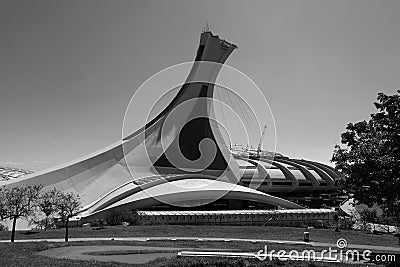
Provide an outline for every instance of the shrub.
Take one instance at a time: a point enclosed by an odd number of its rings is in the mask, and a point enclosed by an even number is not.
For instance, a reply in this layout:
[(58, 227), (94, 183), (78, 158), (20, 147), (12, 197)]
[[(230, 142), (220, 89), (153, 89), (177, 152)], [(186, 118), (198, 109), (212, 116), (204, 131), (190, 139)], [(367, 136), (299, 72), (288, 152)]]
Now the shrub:
[(0, 223), (0, 231), (8, 231), (9, 230), (8, 226), (4, 225)]
[(140, 217), (136, 211), (128, 211), (120, 212), (114, 209), (111, 209), (105, 219), (106, 223), (111, 226), (120, 225), (124, 222), (128, 223), (130, 225), (138, 225), (140, 221)]
[(122, 221), (125, 222), (129, 223), (129, 225), (139, 225), (140, 219), (140, 217), (136, 211), (127, 211), (122, 213)]
[(92, 225), (93, 226), (98, 227), (100, 229), (104, 229), (104, 226), (108, 224), (107, 223), (105, 219), (101, 218), (97, 219), (96, 219)]
[(122, 224), (122, 216), (121, 212), (116, 211), (115, 209), (111, 209), (108, 213), (105, 219), (106, 223), (111, 226), (120, 225)]

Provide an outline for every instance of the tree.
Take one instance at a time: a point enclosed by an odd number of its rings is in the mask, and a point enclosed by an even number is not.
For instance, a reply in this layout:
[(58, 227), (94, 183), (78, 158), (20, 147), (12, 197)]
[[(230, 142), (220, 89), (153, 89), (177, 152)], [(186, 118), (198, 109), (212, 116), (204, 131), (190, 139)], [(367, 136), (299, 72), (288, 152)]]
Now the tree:
[(372, 209), (366, 208), (367, 209), (363, 209), (360, 213), (360, 218), (363, 223), (364, 227), (364, 231), (366, 228), (367, 223), (372, 223), (373, 227), (373, 231), (375, 234), (375, 224), (377, 221), (378, 216), (377, 215), (377, 211), (376, 209)]
[(42, 217), (34, 217), (27, 223), (30, 225), (36, 226), (34, 227), (37, 229), (44, 229), (46, 232), (46, 228), (48, 229), (52, 229), (56, 228), (56, 226), (54, 218), (50, 216), (50, 217), (47, 218), (47, 217), (43, 219)]
[(53, 215), (57, 212), (57, 203), (59, 199), (60, 193), (60, 191), (55, 188), (52, 188), (54, 189), (45, 192), (40, 195), (38, 203), (39, 208), (45, 215), (44, 227), (45, 231), (46, 231), (48, 227), (49, 217)]
[(344, 185), (349, 191), (353, 193), (355, 199), (369, 206), (376, 204), (385, 209), (390, 216), (395, 217), (399, 222), (400, 218), (400, 89), (395, 95), (378, 94), (377, 100), (374, 104), (378, 111), (371, 115), (370, 121), (363, 121), (355, 123), (349, 123), (346, 128), (346, 132), (342, 133), (340, 142), (346, 146), (343, 147), (336, 145), (331, 162), (335, 163), (337, 169), (345, 175)]
[(111, 209), (108, 213), (105, 219), (107, 223), (108, 224), (112, 226), (118, 225), (122, 224), (122, 213), (120, 212), (115, 209)]
[(38, 203), (38, 199), (42, 186), (40, 185), (29, 185), (25, 186), (7, 187), (3, 186), (0, 190), (0, 211), (2, 219), (8, 219), (12, 220), (13, 224), (12, 225), (11, 242), (14, 242), (15, 237), (15, 233), (16, 223), (17, 219), (23, 217), (27, 218), (33, 215), (37, 212)]
[(57, 194), (56, 208), (57, 206), (57, 212), (65, 223), (65, 242), (68, 242), (68, 237), (69, 219), (74, 216), (78, 215), (81, 209), (81, 203), (78, 195), (73, 193), (69, 193), (59, 192)]

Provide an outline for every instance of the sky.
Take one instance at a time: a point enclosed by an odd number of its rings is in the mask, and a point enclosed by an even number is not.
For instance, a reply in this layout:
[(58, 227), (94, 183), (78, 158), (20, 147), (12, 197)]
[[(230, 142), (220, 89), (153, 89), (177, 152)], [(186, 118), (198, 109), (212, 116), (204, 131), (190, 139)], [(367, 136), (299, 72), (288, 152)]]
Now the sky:
[[(132, 95), (146, 79), (167, 67), (194, 59), (201, 32), (207, 22), (212, 32), (239, 46), (225, 62), (249, 76), (257, 85), (268, 100), (276, 123), (277, 151), (287, 156), (308, 159), (329, 164), (335, 144), (340, 143), (340, 136), (348, 123), (367, 119), (375, 110), (373, 104), (379, 91), (393, 95), (400, 86), (400, 28), (400, 1), (370, 1), (366, 0), (310, 1), (184, 1), (166, 0), (162, 1), (46, 0), (1, 0), (0, 5), (0, 165), (27, 169), (37, 171), (63, 163), (93, 152), (121, 139), (124, 115)], [(136, 116), (142, 116), (139, 108)]]

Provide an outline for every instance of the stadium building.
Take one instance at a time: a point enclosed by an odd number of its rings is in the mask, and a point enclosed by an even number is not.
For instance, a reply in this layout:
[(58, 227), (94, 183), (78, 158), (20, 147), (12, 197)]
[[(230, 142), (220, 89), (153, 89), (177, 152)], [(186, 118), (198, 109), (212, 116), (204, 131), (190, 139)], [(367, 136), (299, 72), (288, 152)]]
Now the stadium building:
[[(286, 209), (279, 216), (292, 216), (307, 213), (307, 207), (318, 208), (337, 205), (338, 183), (341, 175), (328, 165), (301, 159), (295, 159), (276, 154), (272, 157), (267, 152), (253, 153), (231, 149), (224, 142), (219, 129), (210, 118), (209, 99), (212, 99), (215, 90), (214, 83), (222, 65), (237, 46), (207, 31), (202, 32), (195, 61), (185, 83), (167, 107), (140, 129), (119, 141), (99, 151), (59, 166), (34, 173), (29, 173), (17, 179), (2, 179), (0, 185), (12, 186), (26, 184), (42, 184), (45, 190), (55, 187), (60, 190), (79, 194), (83, 207), (81, 215), (84, 221), (103, 216), (110, 211), (140, 210), (146, 219), (156, 215), (173, 217), (174, 213), (161, 213), (166, 212), (201, 212), (208, 214), (220, 211), (232, 220), (247, 215), (246, 210), (260, 210), (257, 221), (270, 216), (267, 210)], [(308, 212), (317, 219), (325, 215), (331, 220), (332, 210), (322, 209), (318, 212), (314, 209)], [(171, 114), (183, 105), (184, 111), (173, 116), (174, 120), (170, 120)]]

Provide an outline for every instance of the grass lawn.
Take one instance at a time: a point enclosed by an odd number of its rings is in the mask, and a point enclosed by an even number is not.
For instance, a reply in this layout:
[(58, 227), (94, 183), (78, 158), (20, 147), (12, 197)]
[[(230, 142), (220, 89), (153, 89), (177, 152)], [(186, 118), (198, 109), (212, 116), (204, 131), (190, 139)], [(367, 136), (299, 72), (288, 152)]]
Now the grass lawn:
[[(303, 240), (303, 232), (308, 230), (312, 241), (336, 243), (337, 238), (345, 238), (349, 243), (358, 244), (389, 246), (397, 246), (397, 238), (389, 234), (375, 235), (359, 231), (346, 231), (336, 232), (332, 229), (309, 229), (285, 227), (237, 226), (193, 226), (171, 225), (157, 225), (153, 226), (108, 226), (104, 229), (90, 228), (70, 228), (70, 237), (175, 237), (210, 237), (233, 238), (246, 238), (299, 241)], [(82, 245), (96, 245), (111, 246), (109, 245), (168, 247), (184, 247), (203, 250), (216, 249), (232, 249), (243, 252), (255, 252), (264, 249), (264, 245), (268, 245), (268, 250), (278, 250), (283, 249), (287, 251), (294, 249), (298, 250), (311, 249), (306, 245), (267, 244), (246, 242), (208, 242), (186, 241), (153, 241), (139, 242), (113, 241), (74, 242), (64, 243), (38, 242), (18, 243), (0, 243), (0, 266), (125, 266), (133, 266), (122, 263), (111, 263), (50, 258), (36, 254), (36, 252), (55, 247)], [(159, 259), (147, 264), (133, 265), (142, 267), (153, 266), (157, 267), (166, 266), (172, 267), (213, 266), (252, 266), (256, 267), (267, 266), (299, 266), (303, 267), (322, 266), (358, 266), (356, 265), (332, 264), (313, 262), (265, 262), (233, 259), (182, 258), (178, 259)], [(65, 229), (29, 231), (20, 231), (16, 232), (16, 239), (38, 239), (63, 238)], [(10, 232), (0, 232), (0, 239), (6, 240), (10, 239)], [(132, 253), (132, 251), (120, 251), (121, 255)], [(320, 251), (326, 248), (311, 247), (316, 251)]]
[[(90, 228), (70, 228), (70, 232), (69, 237), (166, 237), (209, 237), (232, 238), (244, 238), (267, 239), (280, 240), (303, 241), (303, 231), (309, 231), (311, 241), (336, 243), (337, 239), (341, 238), (345, 238), (349, 244), (377, 245), (386, 246), (398, 246), (397, 238), (389, 234), (376, 235), (360, 231), (343, 230), (340, 232), (336, 232), (332, 229), (309, 229), (289, 227), (253, 226), (196, 226), (174, 225), (156, 225), (152, 226), (108, 226), (104, 229)], [(16, 236), (16, 240), (21, 239), (40, 239), (63, 238), (65, 229), (55, 229), (53, 230), (17, 231)], [(10, 239), (10, 232), (0, 232), (0, 240), (5, 240)]]
[[(37, 255), (36, 252), (55, 247), (75, 245), (102, 245), (106, 246), (115, 245), (150, 246), (157, 247), (157, 246), (168, 247), (183, 247), (203, 249), (209, 248), (222, 249), (234, 249), (238, 251), (254, 252), (260, 250), (260, 244), (246, 243), (234, 243), (216, 242), (205, 244), (198, 242), (189, 241), (181, 242), (163, 242), (159, 241), (143, 242), (102, 241), (94, 241), (92, 242), (81, 242), (59, 243), (40, 242), (18, 243), (0, 243), (0, 266), (80, 266), (84, 267), (89, 266), (133, 266), (148, 267), (152, 266), (157, 267), (165, 266), (172, 267), (179, 267), (183, 266), (187, 267), (216, 266), (245, 266), (249, 267), (276, 266), (320, 267), (321, 266), (363, 266), (354, 264), (333, 264), (313, 262), (287, 262), (267, 261), (263, 262), (256, 260), (232, 259), (204, 258), (184, 258), (160, 259), (144, 264), (139, 264), (131, 265), (122, 263), (86, 261), (63, 259), (58, 259)], [(294, 246), (281, 245), (271, 244), (271, 249), (293, 249)], [(298, 245), (295, 249), (301, 249)]]

